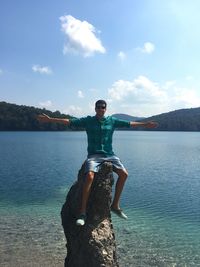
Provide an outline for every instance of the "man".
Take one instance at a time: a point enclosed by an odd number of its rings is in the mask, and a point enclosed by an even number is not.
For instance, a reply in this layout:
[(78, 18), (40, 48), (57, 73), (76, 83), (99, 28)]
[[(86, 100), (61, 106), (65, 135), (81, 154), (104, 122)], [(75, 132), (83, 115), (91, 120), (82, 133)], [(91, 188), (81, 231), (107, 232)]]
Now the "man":
[(102, 100), (98, 100), (95, 104), (95, 108), (96, 116), (89, 116), (78, 119), (74, 119), (52, 118), (44, 114), (38, 116), (39, 121), (44, 122), (56, 122), (63, 123), (72, 127), (77, 128), (83, 128), (86, 130), (88, 143), (88, 149), (87, 147), (88, 155), (85, 164), (85, 169), (86, 177), (83, 188), (82, 197), (82, 201), (81, 206), (79, 211), (79, 215), (76, 221), (76, 225), (82, 226), (85, 224), (86, 218), (86, 213), (87, 203), (90, 192), (91, 187), (94, 177), (95, 172), (98, 172), (99, 165), (105, 161), (112, 162), (113, 166), (113, 171), (118, 174), (118, 179), (116, 183), (115, 192), (113, 200), (111, 207), (112, 212), (113, 212), (123, 219), (128, 219), (124, 212), (120, 209), (120, 205), (119, 203), (121, 194), (126, 180), (128, 175), (127, 171), (123, 165), (120, 160), (114, 153), (112, 147), (112, 139), (113, 133), (116, 128), (125, 128), (136, 127), (141, 126), (149, 128), (153, 128), (157, 126), (157, 123), (153, 122), (131, 122), (123, 120), (120, 120), (111, 116), (106, 117), (104, 116), (106, 111), (107, 105), (106, 101)]

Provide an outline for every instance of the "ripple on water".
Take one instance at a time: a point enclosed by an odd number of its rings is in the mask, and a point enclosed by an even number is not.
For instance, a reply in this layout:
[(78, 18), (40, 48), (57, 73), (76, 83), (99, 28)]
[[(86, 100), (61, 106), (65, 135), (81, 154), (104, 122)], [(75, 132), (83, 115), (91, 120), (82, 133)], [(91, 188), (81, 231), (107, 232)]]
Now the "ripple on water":
[(122, 266), (166, 266), (166, 267), (173, 266), (181, 266), (193, 267), (200, 266), (200, 257), (199, 253), (200, 249), (200, 244), (199, 242), (200, 238), (199, 225), (182, 220), (179, 218), (163, 217), (149, 213), (144, 210), (134, 210), (129, 208), (124, 210), (129, 216), (128, 221), (122, 221), (119, 217), (113, 216), (114, 229), (116, 233), (116, 237), (118, 248), (120, 255), (120, 262)]

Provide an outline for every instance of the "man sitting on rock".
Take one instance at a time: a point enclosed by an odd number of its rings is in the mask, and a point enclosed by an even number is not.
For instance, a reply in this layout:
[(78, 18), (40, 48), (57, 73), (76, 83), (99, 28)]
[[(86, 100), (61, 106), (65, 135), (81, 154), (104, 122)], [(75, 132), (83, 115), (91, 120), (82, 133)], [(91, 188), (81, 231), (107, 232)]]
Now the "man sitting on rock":
[(112, 139), (113, 133), (116, 128), (127, 128), (141, 126), (149, 128), (153, 128), (157, 126), (157, 123), (153, 122), (131, 122), (123, 120), (120, 120), (114, 117), (110, 116), (105, 117), (107, 105), (106, 101), (102, 100), (98, 100), (95, 104), (95, 108), (96, 116), (89, 116), (77, 119), (52, 118), (44, 114), (38, 116), (39, 121), (44, 122), (58, 122), (63, 123), (70, 126), (74, 128), (83, 128), (86, 130), (88, 143), (88, 149), (87, 147), (88, 155), (85, 164), (85, 169), (86, 177), (83, 188), (82, 197), (82, 201), (81, 206), (79, 211), (79, 215), (76, 221), (76, 225), (82, 226), (85, 224), (86, 218), (86, 213), (87, 203), (89, 196), (92, 183), (94, 178), (95, 172), (98, 172), (98, 168), (103, 162), (108, 161), (113, 164), (113, 171), (118, 174), (118, 179), (116, 184), (114, 198), (111, 207), (111, 211), (113, 212), (123, 219), (127, 219), (126, 214), (120, 209), (120, 205), (119, 203), (121, 194), (126, 180), (128, 175), (127, 171), (123, 165), (120, 160), (114, 153), (112, 147)]

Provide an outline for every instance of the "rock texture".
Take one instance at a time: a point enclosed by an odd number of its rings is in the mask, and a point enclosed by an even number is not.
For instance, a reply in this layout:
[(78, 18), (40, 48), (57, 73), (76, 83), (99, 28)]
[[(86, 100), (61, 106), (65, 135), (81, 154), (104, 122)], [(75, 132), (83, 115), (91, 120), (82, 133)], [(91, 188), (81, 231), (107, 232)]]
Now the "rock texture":
[(68, 193), (65, 204), (63, 205), (61, 213), (62, 223), (67, 242), (66, 246), (67, 248), (67, 255), (65, 261), (65, 267), (119, 267), (116, 255), (116, 243), (111, 220), (110, 209), (111, 201), (112, 197), (111, 192), (113, 183), (112, 164), (107, 162), (105, 162), (99, 171), (95, 176), (92, 186), (87, 209), (87, 218), (85, 226), (76, 226), (76, 220), (81, 200), (81, 193), (85, 175), (84, 174), (84, 164), (78, 174), (78, 181), (73, 185)]

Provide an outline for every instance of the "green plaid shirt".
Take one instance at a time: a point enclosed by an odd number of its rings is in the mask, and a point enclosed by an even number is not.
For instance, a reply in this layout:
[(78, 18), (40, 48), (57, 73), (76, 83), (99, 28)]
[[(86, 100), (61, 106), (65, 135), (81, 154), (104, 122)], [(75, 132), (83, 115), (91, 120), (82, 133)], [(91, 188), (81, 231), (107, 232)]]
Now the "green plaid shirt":
[(86, 130), (88, 143), (88, 156), (91, 155), (96, 154), (113, 155), (112, 142), (112, 138), (115, 128), (130, 128), (130, 121), (120, 120), (112, 116), (104, 117), (100, 120), (95, 116), (88, 116), (78, 119), (72, 119), (70, 122), (70, 126), (74, 128), (83, 128)]

